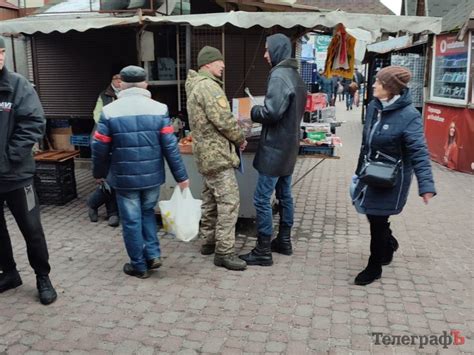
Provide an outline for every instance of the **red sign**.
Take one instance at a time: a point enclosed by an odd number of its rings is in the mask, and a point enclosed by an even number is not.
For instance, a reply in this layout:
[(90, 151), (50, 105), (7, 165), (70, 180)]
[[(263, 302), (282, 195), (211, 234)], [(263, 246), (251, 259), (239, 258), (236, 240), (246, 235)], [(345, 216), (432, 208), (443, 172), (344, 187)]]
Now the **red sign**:
[(474, 109), (451, 107), (433, 104), (425, 104), (424, 114), (425, 126), (425, 134), (431, 159), (451, 169), (474, 174), (474, 138)]
[(458, 41), (455, 34), (447, 34), (441, 35), (436, 36), (436, 51), (435, 56), (445, 56), (466, 53), (468, 50), (468, 37), (470, 36), (465, 36), (465, 39), (462, 41)]

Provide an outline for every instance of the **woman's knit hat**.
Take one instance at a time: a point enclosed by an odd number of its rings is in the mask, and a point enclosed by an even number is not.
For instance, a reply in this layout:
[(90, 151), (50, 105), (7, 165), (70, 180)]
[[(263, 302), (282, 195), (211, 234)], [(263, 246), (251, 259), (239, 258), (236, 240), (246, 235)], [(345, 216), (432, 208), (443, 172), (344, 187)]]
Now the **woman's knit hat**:
[(399, 66), (389, 66), (382, 69), (376, 74), (376, 78), (380, 81), (384, 89), (394, 95), (398, 95), (402, 90), (406, 88), (412, 76), (411, 72), (407, 69), (403, 67)]

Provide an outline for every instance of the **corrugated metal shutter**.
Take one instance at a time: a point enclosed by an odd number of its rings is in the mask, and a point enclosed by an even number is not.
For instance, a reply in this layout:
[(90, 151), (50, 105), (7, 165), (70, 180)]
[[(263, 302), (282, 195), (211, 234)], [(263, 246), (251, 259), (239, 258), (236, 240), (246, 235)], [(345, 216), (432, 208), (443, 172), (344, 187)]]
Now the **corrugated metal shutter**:
[(130, 29), (116, 29), (93, 30), (82, 33), (72, 32), (64, 34), (54, 33), (46, 35), (40, 34), (34, 36), (33, 48), (35, 77), (35, 81), (47, 118), (91, 118), (98, 95), (110, 82), (111, 76), (119, 71), (124, 66), (137, 63), (136, 41), (135, 32)]

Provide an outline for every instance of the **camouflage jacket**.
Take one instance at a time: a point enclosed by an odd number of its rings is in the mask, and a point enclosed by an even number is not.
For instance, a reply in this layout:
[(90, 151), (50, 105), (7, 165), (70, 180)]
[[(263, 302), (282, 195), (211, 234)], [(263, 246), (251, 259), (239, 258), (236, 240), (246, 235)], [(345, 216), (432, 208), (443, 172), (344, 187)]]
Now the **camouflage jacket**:
[(207, 73), (202, 71), (198, 72), (190, 69), (185, 85), (187, 97), (187, 107), (189, 118), (190, 127), (192, 131), (193, 141), (193, 153), (200, 173), (206, 175), (211, 175), (230, 168), (235, 168), (239, 166), (239, 159), (236, 149), (244, 142), (245, 138), (244, 133), (238, 124), (230, 109), (229, 103), (221, 86), (221, 81)]

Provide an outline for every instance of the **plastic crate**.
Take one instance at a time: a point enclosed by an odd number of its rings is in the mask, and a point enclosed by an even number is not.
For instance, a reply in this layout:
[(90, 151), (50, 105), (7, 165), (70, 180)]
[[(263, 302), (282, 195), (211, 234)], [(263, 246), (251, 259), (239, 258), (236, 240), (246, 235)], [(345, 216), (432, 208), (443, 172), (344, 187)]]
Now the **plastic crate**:
[(36, 164), (35, 185), (40, 204), (55, 205), (63, 205), (77, 197), (76, 183), (74, 169), (74, 159), (69, 159), (65, 161), (61, 162), (50, 161), (52, 162), (37, 161)]
[(86, 134), (88, 135), (72, 135), (70, 138), (70, 143), (75, 146), (85, 147), (89, 147), (90, 145), (90, 135)]

